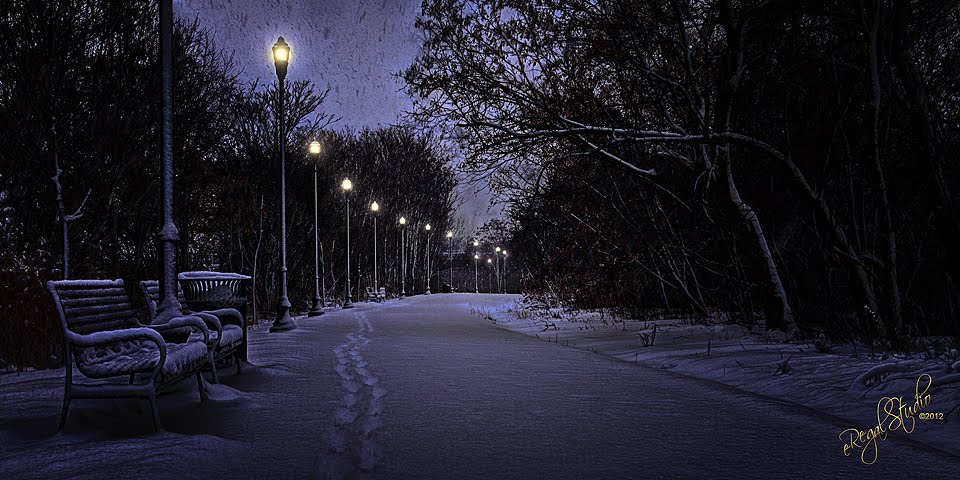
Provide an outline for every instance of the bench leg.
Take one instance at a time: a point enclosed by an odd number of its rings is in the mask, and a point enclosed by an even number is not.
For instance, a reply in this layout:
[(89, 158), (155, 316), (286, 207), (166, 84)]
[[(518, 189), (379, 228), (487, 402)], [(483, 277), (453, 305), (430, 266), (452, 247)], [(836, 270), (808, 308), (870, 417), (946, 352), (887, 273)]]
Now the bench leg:
[(201, 373), (198, 369), (196, 376), (197, 375), (198, 390), (200, 395), (200, 400), (202, 404), (206, 402), (207, 398), (207, 394), (203, 385), (203, 378)]
[(150, 404), (155, 432), (161, 432), (162, 428), (160, 421), (157, 403), (155, 393), (151, 393), (148, 399)]
[(61, 431), (64, 427), (68, 415), (70, 399), (68, 386), (65, 389), (64, 397), (61, 414), (58, 425), (57, 432)]
[(134, 383), (135, 379), (135, 373), (131, 373), (129, 379), (129, 384), (131, 385)]
[(215, 354), (214, 350), (210, 350), (208, 353), (208, 361), (210, 365), (212, 374), (212, 383), (217, 384), (219, 383), (216, 363)]
[(235, 354), (234, 356), (234, 360), (236, 365), (236, 372), (237, 374), (241, 373), (241, 367), (242, 361), (240, 351), (239, 353), (239, 349)]

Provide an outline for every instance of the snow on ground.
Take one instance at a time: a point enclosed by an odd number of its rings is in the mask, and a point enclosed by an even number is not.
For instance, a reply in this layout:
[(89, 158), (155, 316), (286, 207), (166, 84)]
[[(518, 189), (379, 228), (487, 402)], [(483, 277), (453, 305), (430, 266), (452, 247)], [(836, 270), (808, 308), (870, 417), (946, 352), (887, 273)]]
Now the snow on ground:
[[(877, 423), (877, 404), (883, 397), (902, 397), (905, 404), (913, 404), (920, 374), (927, 371), (934, 382), (945, 379), (959, 380), (956, 373), (960, 367), (955, 349), (944, 358), (930, 359), (925, 356), (875, 355), (851, 345), (833, 347), (830, 353), (820, 353), (814, 344), (794, 344), (752, 333), (742, 326), (730, 324), (692, 324), (670, 319), (647, 321), (621, 319), (599, 312), (549, 310), (535, 309), (521, 299), (494, 307), (474, 309), (475, 314), (502, 327), (547, 341), (616, 358), (623, 361), (643, 364), (717, 382), (747, 391), (806, 406), (850, 421), (852, 426), (865, 429)], [(949, 422), (921, 421), (909, 437), (960, 456), (960, 383), (953, 383), (932, 391), (931, 402), (923, 411), (944, 413)], [(857, 377), (880, 365), (890, 365), (893, 372), (884, 374), (882, 383), (871, 375), (869, 386), (855, 385)]]
[[(864, 400), (843, 391), (843, 383), (877, 361), (813, 355), (805, 346), (769, 344), (729, 328), (678, 325), (659, 327), (653, 347), (638, 348), (637, 324), (606, 328), (602, 322), (565, 319), (541, 333), (526, 313), (516, 314), (517, 295), (438, 294), (372, 304), (359, 302), (356, 309), (333, 311), (314, 319), (299, 318), (297, 331), (268, 334), (269, 322), (250, 331), (250, 361), (239, 375), (232, 366), (220, 369), (221, 385), (208, 385), (210, 399), (201, 406), (194, 381), (188, 380), (158, 399), (164, 432), (153, 434), (148, 405), (142, 400), (74, 401), (65, 431), (55, 434), (63, 385), (62, 369), (0, 375), (0, 478), (475, 478), (479, 479), (686, 478), (850, 478), (878, 473), (943, 479), (960, 467), (960, 459), (913, 441), (925, 434), (927, 443), (946, 450), (953, 444), (939, 442), (935, 428), (954, 428), (956, 422), (910, 435), (893, 435), (880, 446), (880, 465), (869, 466), (843, 456), (838, 434), (846, 426), (869, 425), (872, 390)], [(823, 411), (837, 410), (843, 418), (637, 363), (657, 365), (749, 389), (766, 390), (799, 403), (824, 402)], [(781, 350), (791, 356), (789, 374), (772, 375)], [(890, 386), (887, 390), (905, 395), (909, 389)], [(500, 327), (505, 326), (531, 334), (527, 336)], [(944, 397), (936, 390), (933, 406)], [(832, 369), (841, 380), (823, 372)]]

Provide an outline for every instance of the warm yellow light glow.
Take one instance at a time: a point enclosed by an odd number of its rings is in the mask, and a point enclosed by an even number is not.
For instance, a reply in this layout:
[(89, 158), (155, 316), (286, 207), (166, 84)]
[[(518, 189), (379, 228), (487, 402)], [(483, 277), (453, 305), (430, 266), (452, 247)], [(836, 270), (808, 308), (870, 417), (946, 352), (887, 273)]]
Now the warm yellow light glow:
[(473, 241), (473, 246), (475, 247), (479, 246), (479, 242), (476, 240)]
[(371, 210), (374, 212), (378, 212), (380, 207), (379, 208), (379, 204), (375, 201), (371, 204)]
[(344, 179), (341, 185), (342, 189), (346, 192), (348, 192), (353, 189), (353, 184), (349, 178), (345, 178), (347, 179)]
[(288, 61), (289, 52), (289, 48), (278, 48), (274, 50), (274, 60), (277, 62), (283, 62)]
[(492, 259), (488, 258), (487, 261), (488, 264), (491, 264), (492, 263)]
[(318, 155), (320, 154), (322, 149), (321, 145), (318, 141), (314, 140), (309, 145), (309, 153), (314, 155)]
[(498, 245), (495, 249), (495, 250), (497, 253), (501, 252), (501, 249)]
[(505, 256), (507, 256), (507, 251), (505, 250), (502, 251), (503, 256), (507, 257)]
[(401, 225), (405, 225), (407, 222), (407, 221), (402, 215), (399, 220), (399, 224)]
[(475, 254), (474, 257), (475, 259), (479, 259), (479, 255), (477, 254)]
[(425, 229), (426, 231), (430, 231), (432, 227), (431, 226), (429, 223), (425, 225)]
[(451, 238), (453, 237), (453, 233), (452, 231), (448, 231), (446, 235), (447, 238)]

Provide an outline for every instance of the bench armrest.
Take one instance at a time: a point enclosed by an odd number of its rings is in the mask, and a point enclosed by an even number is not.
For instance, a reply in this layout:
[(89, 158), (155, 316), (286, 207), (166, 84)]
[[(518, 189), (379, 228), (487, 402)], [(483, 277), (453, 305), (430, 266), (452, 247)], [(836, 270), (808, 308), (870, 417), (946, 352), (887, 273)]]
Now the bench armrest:
[(72, 345), (83, 348), (109, 345), (119, 343), (124, 341), (141, 340), (148, 340), (158, 345), (161, 351), (165, 351), (164, 341), (161, 335), (152, 329), (143, 327), (96, 332), (88, 334), (80, 334), (70, 331), (67, 332), (68, 338)]
[[(214, 348), (219, 347), (223, 334), (223, 328), (219, 319), (210, 312), (194, 312), (190, 315), (199, 318), (205, 322), (209, 330), (217, 332), (217, 338), (213, 346)], [(207, 345), (210, 345), (209, 341)]]
[(203, 334), (204, 344), (209, 344), (209, 330), (205, 322), (197, 316), (177, 316), (164, 323), (158, 324), (150, 324), (144, 326), (159, 332), (188, 327), (195, 329)]

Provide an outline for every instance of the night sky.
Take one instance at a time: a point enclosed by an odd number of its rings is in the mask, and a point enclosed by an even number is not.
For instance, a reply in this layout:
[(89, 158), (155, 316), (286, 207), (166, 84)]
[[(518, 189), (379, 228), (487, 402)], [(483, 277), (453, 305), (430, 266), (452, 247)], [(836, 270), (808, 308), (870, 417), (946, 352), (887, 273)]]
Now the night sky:
[[(281, 34), (292, 47), (291, 62), (287, 78), (291, 81), (309, 79), (323, 88), (330, 87), (330, 94), (322, 109), (342, 119), (332, 127), (358, 129), (399, 123), (403, 111), (410, 108), (411, 102), (402, 89), (403, 81), (395, 76), (412, 62), (419, 50), (421, 36), (414, 26), (421, 0), (359, 0), (355, 1), (309, 0), (290, 1), (212, 0), (182, 0), (174, 3), (177, 14), (185, 20), (198, 19), (202, 26), (210, 29), (225, 50), (234, 52), (237, 65), (242, 69), (241, 80), (268, 82), (276, 80), (269, 48)], [(468, 231), (496, 215), (500, 209), (489, 209), (489, 193), (475, 193), (477, 186), (461, 185), (458, 213)]]

